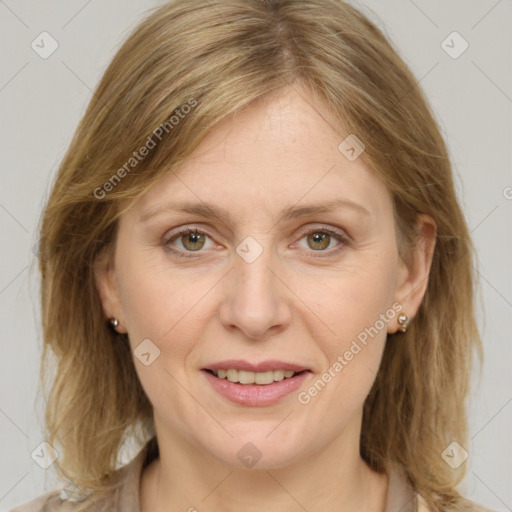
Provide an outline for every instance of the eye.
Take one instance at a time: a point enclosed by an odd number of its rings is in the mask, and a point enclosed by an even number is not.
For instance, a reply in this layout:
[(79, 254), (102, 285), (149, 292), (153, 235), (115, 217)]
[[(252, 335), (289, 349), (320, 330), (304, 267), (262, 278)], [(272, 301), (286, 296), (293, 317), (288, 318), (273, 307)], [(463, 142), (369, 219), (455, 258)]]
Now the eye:
[[(164, 250), (180, 257), (186, 257), (191, 258), (200, 256), (200, 253), (209, 249), (213, 249), (216, 245), (208, 233), (198, 228), (184, 227), (163, 239), (162, 243)], [(349, 245), (349, 238), (342, 232), (332, 228), (320, 227), (310, 227), (297, 243), (302, 248), (309, 252), (326, 253), (325, 256), (330, 256), (339, 252)], [(300, 242), (305, 241), (305, 246)]]
[[(199, 229), (186, 227), (171, 236), (166, 238), (163, 243), (166, 250), (173, 252), (179, 256), (188, 257), (193, 257), (194, 255), (188, 253), (200, 252), (203, 248), (207, 249), (213, 247), (213, 242), (207, 233)], [(209, 245), (207, 244), (208, 240), (211, 241)]]
[[(307, 230), (304, 236), (300, 239), (298, 243), (303, 248), (312, 250), (314, 252), (325, 252), (331, 254), (342, 250), (348, 243), (348, 239), (343, 233), (333, 229), (322, 227), (323, 228), (313, 227)], [(304, 240), (306, 245), (300, 244), (300, 242)]]

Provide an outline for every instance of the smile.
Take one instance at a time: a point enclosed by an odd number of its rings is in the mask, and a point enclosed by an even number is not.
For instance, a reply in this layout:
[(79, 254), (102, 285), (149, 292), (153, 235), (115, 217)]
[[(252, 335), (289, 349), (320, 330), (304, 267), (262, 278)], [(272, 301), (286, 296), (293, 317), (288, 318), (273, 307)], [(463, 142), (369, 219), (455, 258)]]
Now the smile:
[(255, 407), (269, 406), (278, 402), (298, 389), (309, 375), (313, 375), (312, 371), (302, 366), (280, 361), (268, 361), (255, 364), (240, 360), (231, 360), (210, 365), (201, 371), (210, 387), (221, 397), (239, 405)]
[(239, 383), (243, 385), (249, 385), (253, 384), (262, 385), (267, 385), (287, 379), (291, 378), (299, 373), (289, 370), (277, 370), (262, 372), (257, 372), (233, 369), (220, 369), (215, 371), (211, 370), (212, 374), (221, 379), (226, 379), (230, 382), (235, 383)]

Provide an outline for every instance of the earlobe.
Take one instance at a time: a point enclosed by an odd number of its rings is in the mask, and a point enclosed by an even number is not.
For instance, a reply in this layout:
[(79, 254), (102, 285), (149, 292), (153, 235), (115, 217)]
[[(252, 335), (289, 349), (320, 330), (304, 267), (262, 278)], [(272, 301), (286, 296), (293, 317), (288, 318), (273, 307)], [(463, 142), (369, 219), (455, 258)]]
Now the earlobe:
[[(436, 224), (434, 220), (431, 216), (424, 214), (419, 214), (417, 220), (417, 227), (416, 225), (417, 237), (416, 244), (412, 249), (407, 263), (402, 261), (398, 279), (395, 300), (402, 305), (402, 310), (407, 316), (407, 326), (414, 322), (414, 318), (420, 306), (427, 289), (430, 270), (434, 254), (436, 239)], [(390, 332), (403, 331), (403, 325), (397, 322), (394, 326), (390, 325)]]
[[(125, 333), (124, 324), (125, 326), (119, 295), (114, 268), (105, 252), (99, 255), (94, 263), (94, 271), (95, 283), (105, 316), (105, 321), (111, 325), (117, 332)], [(117, 321), (115, 326), (111, 320), (114, 317)]]

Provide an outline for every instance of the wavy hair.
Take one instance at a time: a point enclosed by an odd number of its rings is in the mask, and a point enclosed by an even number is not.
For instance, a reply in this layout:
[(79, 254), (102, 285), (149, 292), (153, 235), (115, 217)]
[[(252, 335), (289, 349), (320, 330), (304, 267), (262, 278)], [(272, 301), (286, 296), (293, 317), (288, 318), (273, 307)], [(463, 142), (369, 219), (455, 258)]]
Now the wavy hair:
[(152, 432), (152, 407), (137, 378), (127, 338), (107, 327), (94, 278), (94, 263), (102, 253), (113, 255), (117, 223), (123, 201), (134, 201), (182, 163), (218, 122), (284, 85), (303, 84), (326, 113), (341, 139), (352, 132), (367, 146), (360, 159), (381, 178), (392, 195), (401, 256), (406, 262), (416, 238), (414, 227), (418, 214), (429, 214), (437, 223), (437, 237), (427, 290), (417, 315), (406, 334), (389, 335), (377, 377), (364, 405), (360, 453), (371, 468), (382, 473), (390, 462), (401, 463), (413, 488), (422, 495), (433, 512), (466, 510), (471, 504), (455, 488), (465, 475), (465, 466), (453, 470), (441, 457), (443, 450), (454, 440), (467, 447), (466, 403), (474, 354), (483, 355), (474, 315), (474, 251), (454, 187), (450, 158), (436, 119), (416, 79), (390, 42), (371, 20), (351, 5), (339, 0), (270, 1), (256, 0), (183, 0), (169, 2), (153, 10), (135, 29), (115, 55), (93, 95), (60, 166), (41, 219), (39, 259), (44, 347), (41, 378), (47, 389), (46, 427), (48, 440), (61, 454), (56, 464), (61, 475), (79, 487), (105, 492), (119, 468), (118, 458), (124, 442), (132, 436)]

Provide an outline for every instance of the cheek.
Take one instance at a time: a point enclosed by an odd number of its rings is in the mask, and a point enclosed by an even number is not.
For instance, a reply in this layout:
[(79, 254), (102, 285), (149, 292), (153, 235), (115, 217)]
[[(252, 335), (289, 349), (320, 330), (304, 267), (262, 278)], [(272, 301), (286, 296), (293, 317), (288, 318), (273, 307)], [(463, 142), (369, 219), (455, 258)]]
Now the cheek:
[(163, 331), (171, 329), (173, 316), (178, 315), (183, 301), (179, 299), (179, 288), (172, 285), (166, 277), (166, 270), (148, 258), (148, 250), (129, 250), (134, 244), (120, 237), (116, 255), (116, 266), (120, 299), (127, 328), (132, 344), (136, 344), (139, 340), (147, 338), (157, 340), (161, 338)]
[(314, 311), (318, 311), (322, 324), (328, 325), (330, 329), (323, 328), (309, 312), (311, 335), (323, 354), (324, 366), (310, 386), (298, 396), (299, 402), (312, 417), (323, 416), (330, 425), (331, 433), (337, 432), (341, 422), (345, 422), (360, 410), (372, 386), (379, 368), (386, 341), (388, 324), (395, 318), (396, 312), (392, 307), (394, 291), (395, 275), (392, 268), (379, 264), (361, 266), (330, 280), (329, 285), (322, 294), (317, 293), (314, 299), (315, 305)]
[[(359, 338), (364, 342), (364, 333), (370, 330), (376, 340), (385, 341), (388, 324), (394, 312), (392, 308), (397, 276), (396, 253), (391, 246), (389, 250), (364, 258), (360, 262), (348, 265), (341, 271), (322, 279), (323, 284), (320, 288), (317, 282), (308, 282), (302, 277), (300, 295), (310, 310), (309, 317), (313, 318), (312, 311), (317, 313), (317, 333), (322, 331), (324, 340), (323, 345), (330, 360), (350, 347), (352, 340)], [(382, 321), (382, 314), (387, 315), (386, 320)], [(379, 333), (375, 334), (375, 325)]]
[(143, 271), (130, 274), (129, 278), (124, 280), (121, 290), (121, 298), (128, 331), (133, 338), (150, 338), (159, 339), (166, 324), (168, 329), (171, 327), (169, 313), (173, 311), (178, 303), (177, 298), (173, 296), (172, 288), (161, 287), (162, 283), (155, 280), (154, 276)]
[(144, 339), (148, 338), (155, 342), (162, 351), (172, 349), (174, 355), (186, 354), (199, 337), (199, 332), (212, 308), (208, 293), (218, 280), (218, 275), (213, 272), (206, 275), (172, 269), (156, 251), (149, 257), (147, 251), (135, 251), (130, 254), (127, 250), (117, 263), (119, 271), (119, 287), (124, 316), (131, 343), (133, 348)]
[[(207, 300), (199, 300), (205, 295), (204, 280), (194, 281), (193, 277), (183, 278), (178, 274), (144, 259), (143, 253), (138, 258), (136, 254), (129, 257), (125, 257), (119, 266), (120, 284), (119, 288), (130, 344), (133, 351), (135, 368), (143, 388), (155, 408), (163, 411), (171, 401), (175, 401), (183, 411), (190, 407), (177, 382), (182, 382), (190, 354), (200, 338), (206, 315), (204, 307), (208, 304)], [(150, 352), (148, 365), (138, 356)]]
[[(319, 314), (321, 323), (309, 312), (310, 323), (309, 330), (318, 347), (323, 353), (323, 369), (312, 384), (299, 398), (300, 404), (311, 404), (312, 408), (307, 407), (307, 411), (328, 416), (333, 423), (337, 425), (337, 418), (348, 418), (360, 410), (371, 388), (379, 368), (387, 336), (387, 327), (396, 315), (392, 307), (396, 281), (396, 259), (392, 246), (389, 251), (380, 251), (380, 254), (365, 259), (364, 263), (347, 266), (344, 271), (331, 276), (322, 292), (308, 295), (314, 305), (311, 309)], [(324, 407), (329, 407), (329, 411), (325, 412)], [(327, 325), (330, 329), (326, 329), (321, 325)], [(331, 408), (328, 404), (338, 404)]]

